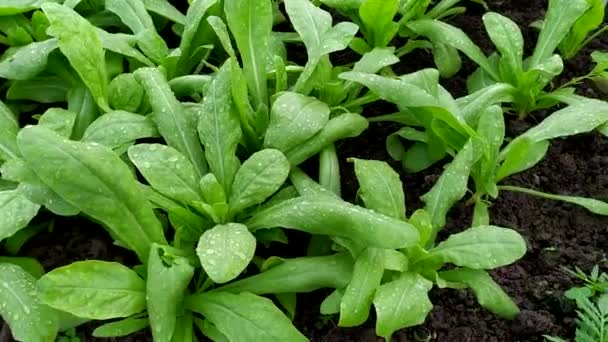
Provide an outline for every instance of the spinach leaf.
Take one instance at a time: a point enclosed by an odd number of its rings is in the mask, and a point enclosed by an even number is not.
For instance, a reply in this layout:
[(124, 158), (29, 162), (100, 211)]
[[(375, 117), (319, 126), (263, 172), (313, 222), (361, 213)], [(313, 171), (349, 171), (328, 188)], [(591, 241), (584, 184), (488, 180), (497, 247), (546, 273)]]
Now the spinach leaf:
[(317, 7), (308, 0), (285, 0), (285, 7), (292, 24), (306, 46), (308, 57), (307, 63), (294, 88), (294, 91), (306, 94), (310, 92), (311, 88), (310, 83), (314, 72), (321, 61), (322, 57), (330, 53), (345, 49), (358, 31), (358, 27), (354, 24), (349, 22), (342, 22), (332, 27), (332, 18), (329, 13)]
[(130, 159), (154, 189), (160, 193), (170, 198), (185, 204), (202, 199), (198, 187), (198, 178), (195, 170), (190, 161), (176, 150), (168, 146), (157, 144), (139, 144), (129, 148), (128, 153)]
[(360, 190), (359, 195), (364, 202), (366, 207), (388, 216), (398, 219), (405, 220), (405, 201), (402, 183), (398, 175), (388, 164), (384, 162), (351, 158), (355, 166), (355, 173), (360, 186)]
[(49, 54), (59, 47), (57, 39), (49, 39), (42, 42), (35, 42), (25, 46), (8, 49), (2, 56), (0, 60), (0, 77), (8, 79), (21, 80), (26, 80), (37, 75), (45, 69), (47, 64)]
[(119, 263), (89, 260), (77, 262), (70, 265), (58, 268), (48, 273), (37, 282), (38, 296), (43, 303), (53, 308), (67, 312), (82, 318), (103, 319), (126, 317), (143, 311), (146, 307), (145, 289), (146, 285), (145, 281), (138, 276), (136, 272)]
[(103, 115), (93, 122), (86, 130), (81, 141), (90, 142), (94, 142), (108, 147), (114, 150), (125, 145), (133, 143), (138, 139), (159, 137), (160, 136), (154, 123), (150, 118), (144, 116), (123, 111), (114, 111)]
[(282, 202), (272, 207), (255, 214), (246, 224), (252, 230), (280, 227), (299, 230), (314, 234), (344, 237), (371, 246), (385, 248), (400, 248), (417, 244), (419, 237), (414, 227), (409, 224), (358, 206), (353, 205), (324, 195), (315, 195), (299, 197)]
[(273, 21), (272, 4), (271, 0), (224, 0), (224, 11), (226, 15), (227, 23), (236, 41), (243, 64), (243, 68), (249, 89), (252, 94), (255, 108), (261, 105), (267, 105), (268, 99), (268, 95), (266, 69), (266, 63), (268, 60), (269, 47)]
[(249, 231), (246, 226), (236, 223), (229, 223), (224, 225), (218, 225), (207, 231), (201, 236), (196, 250), (203, 268), (212, 280), (216, 283), (224, 283), (234, 279), (247, 267), (254, 255), (256, 246), (256, 239)]
[(201, 314), (214, 325), (224, 335), (231, 341), (270, 341), (274, 342), (293, 341), (308, 341), (305, 337), (295, 329), (289, 320), (270, 300), (248, 293), (235, 294), (223, 292), (211, 292), (189, 297), (186, 303), (190, 309)]
[(159, 70), (151, 68), (140, 68), (134, 74), (136, 78), (143, 86), (146, 91), (149, 100), (154, 112), (153, 119), (157, 125), (159, 131), (169, 145), (183, 154), (191, 161), (195, 168), (200, 178), (207, 170), (203, 152), (197, 136), (196, 127), (183, 105), (177, 100), (171, 90), (165, 77)]
[(154, 244), (152, 247), (148, 263), (146, 288), (147, 308), (152, 333), (155, 341), (167, 342), (171, 341), (175, 331), (177, 318), (182, 308), (182, 302), (186, 294), (188, 285), (194, 274), (194, 269), (186, 258), (181, 257), (172, 252), (171, 248)]
[(238, 118), (233, 111), (231, 91), (232, 87), (230, 64), (228, 61), (214, 77), (207, 89), (198, 120), (198, 130), (200, 140), (205, 147), (205, 154), (210, 170), (228, 195), (231, 191), (231, 186), (240, 163), (236, 155), (236, 151), (242, 136), (242, 132)]
[[(163, 230), (150, 205), (145, 198), (128, 167), (109, 148), (94, 144), (70, 141), (45, 128), (39, 127), (27, 127), (20, 132), (17, 139), (20, 152), (30, 168), (39, 176), (42, 181), (66, 201), (84, 213), (103, 223), (120, 240), (136, 252), (142, 261), (147, 259), (151, 242), (165, 243)], [(38, 163), (42, 158), (46, 159), (46, 163)]]
[(422, 324), (432, 308), (432, 304), (428, 297), (428, 293), (432, 287), (432, 283), (418, 274), (405, 272), (399, 278), (390, 282), (381, 285), (377, 290), (373, 301), (377, 316), (376, 329), (377, 334), (387, 339), (396, 331), (407, 327)]
[(247, 208), (254, 205), (259, 204), (276, 192), (283, 185), (289, 174), (290, 166), (288, 161), (284, 155), (277, 150), (269, 149), (265, 149), (252, 155), (249, 159), (246, 160), (236, 174), (229, 200), (230, 209), (232, 213), (238, 213)]
[(17, 265), (4, 262), (0, 262), (0, 279), (2, 282), (2, 291), (0, 291), (0, 315), (8, 324), (15, 339), (21, 341), (46, 342), (55, 340), (58, 331), (57, 318), (54, 311), (50, 308), (42, 303), (36, 294), (36, 279), (30, 274)]
[(48, 33), (58, 39), (59, 48), (69, 61), (72, 66), (89, 89), (98, 105), (105, 111), (109, 111), (109, 107), (107, 101), (107, 92), (108, 76), (105, 61), (105, 53), (99, 36), (95, 27), (77, 13), (70, 8), (53, 3), (45, 3), (42, 8), (50, 23)]

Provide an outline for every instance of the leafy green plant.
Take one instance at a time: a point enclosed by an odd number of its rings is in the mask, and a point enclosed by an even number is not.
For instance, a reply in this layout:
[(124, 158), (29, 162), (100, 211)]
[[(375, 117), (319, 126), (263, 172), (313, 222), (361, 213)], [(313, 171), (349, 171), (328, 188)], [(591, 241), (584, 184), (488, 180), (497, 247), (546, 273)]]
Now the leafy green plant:
[[(598, 341), (602, 342), (608, 340), (608, 274), (599, 272), (599, 267), (595, 266), (589, 275), (586, 274), (577, 267), (575, 272), (568, 270), (567, 271), (586, 283), (581, 287), (574, 287), (565, 292), (565, 296), (569, 299), (576, 301), (577, 306), (578, 326), (576, 330), (575, 341), (580, 342), (593, 342)], [(557, 337), (545, 336), (548, 341), (555, 342), (566, 341)]]
[[(546, 94), (545, 89), (563, 69), (562, 57), (554, 53), (560, 44), (579, 44), (574, 42), (581, 36), (585, 37), (588, 31), (581, 27), (582, 19), (593, 5), (587, 0), (568, 1), (564, 0), (551, 0), (532, 56), (524, 59), (524, 41), (520, 30), (514, 22), (499, 14), (490, 12), (483, 16), (484, 25), (497, 51), (488, 57), (461, 30), (450, 25), (436, 20), (423, 19), (409, 23), (408, 27), (416, 33), (428, 37), (431, 41), (448, 45), (462, 52), (479, 65), (479, 69), (470, 76), (467, 83), (469, 92), (474, 92), (493, 84), (504, 83), (512, 85), (512, 110), (522, 118), (537, 109), (554, 106), (555, 101), (542, 101)], [(569, 45), (567, 49), (575, 49)], [(584, 23), (590, 23), (585, 19)]]
[[(445, 187), (442, 180), (426, 195), (427, 205), (425, 209), (418, 210), (406, 221), (404, 195), (399, 177), (385, 162), (352, 159), (360, 186), (360, 197), (368, 208), (378, 213), (410, 225), (419, 235), (417, 242), (405, 248), (396, 249), (372, 247), (360, 244), (353, 236), (332, 236), (334, 248), (342, 253), (325, 256), (275, 261), (269, 258), (264, 265), (271, 264), (261, 274), (221, 287), (227, 291), (248, 291), (259, 294), (307, 292), (317, 289), (319, 285), (336, 289), (321, 305), (322, 315), (340, 313), (339, 325), (347, 327), (360, 325), (366, 321), (372, 304), (376, 307), (376, 332), (387, 339), (398, 329), (423, 323), (432, 307), (427, 292), (435, 285), (459, 289), (470, 287), (482, 306), (503, 317), (512, 318), (518, 314), (517, 307), (495, 282), (485, 270), (506, 265), (522, 257), (526, 250), (525, 242), (516, 232), (508, 229), (491, 226), (474, 227), (452, 236), (440, 243), (435, 242), (437, 232), (443, 227), (448, 209), (466, 192), (466, 184), (463, 191), (455, 184)], [(296, 168), (290, 177), (294, 185), (303, 196), (297, 200), (300, 210), (313, 205), (311, 196), (317, 197), (319, 207), (335, 201), (336, 195), (312, 180)], [(249, 226), (256, 228), (263, 222), (263, 227), (283, 226), (290, 221), (296, 221), (305, 214), (275, 219), (276, 212), (285, 210), (280, 205), (261, 212), (252, 218)], [(313, 268), (313, 261), (341, 256), (349, 267), (340, 271), (334, 269), (333, 274), (325, 272), (327, 267), (319, 265)], [(458, 169), (467, 161), (456, 160), (451, 164)], [(441, 270), (445, 264), (455, 264), (457, 268), (449, 270)], [(310, 221), (319, 219), (308, 215)], [(288, 276), (288, 270), (293, 270), (292, 276)]]

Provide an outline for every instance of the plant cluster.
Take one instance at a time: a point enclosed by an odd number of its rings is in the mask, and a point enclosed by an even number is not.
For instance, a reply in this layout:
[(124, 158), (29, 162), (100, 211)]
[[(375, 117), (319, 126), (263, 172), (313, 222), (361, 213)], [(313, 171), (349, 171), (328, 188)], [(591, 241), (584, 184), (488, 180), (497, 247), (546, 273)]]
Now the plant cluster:
[[(593, 199), (550, 194), (500, 183), (508, 177), (532, 167), (544, 158), (552, 139), (595, 130), (608, 134), (608, 103), (575, 95), (573, 87), (588, 78), (600, 83), (606, 78), (607, 57), (599, 52), (593, 54), (597, 68), (557, 89), (551, 82), (563, 69), (562, 59), (571, 58), (602, 29), (604, 3), (592, 0), (551, 0), (533, 56), (524, 59), (523, 38), (516, 23), (494, 12), (482, 17), (497, 51), (488, 57), (461, 31), (443, 21), (464, 11), (459, 0), (243, 0), (189, 0), (184, 14), (170, 0), (0, 0), (0, 239), (4, 256), (0, 256), (0, 313), (16, 340), (30, 342), (72, 339), (74, 328), (93, 320), (105, 321), (92, 334), (97, 337), (122, 337), (149, 327), (155, 341), (196, 341), (201, 334), (215, 341), (307, 341), (293, 325), (297, 294), (325, 288), (334, 291), (321, 303), (320, 314), (338, 314), (340, 327), (363, 325), (374, 306), (377, 334), (389, 340), (395, 331), (423, 323), (433, 306), (428, 295), (431, 288), (471, 289), (482, 307), (504, 318), (516, 318), (519, 309), (487, 271), (510, 264), (525, 256), (526, 242), (515, 230), (490, 225), (490, 202), (502, 191), (517, 191), (580, 205), (597, 214), (608, 215), (608, 203)], [(104, 227), (117, 245), (133, 252), (139, 262), (134, 267), (102, 260), (83, 260), (46, 272), (37, 260), (20, 256), (21, 247), (39, 232), (53, 227), (54, 217), (79, 215)], [(385, 162), (351, 158), (359, 185), (359, 205), (342, 200), (338, 141), (360, 135), (371, 123), (390, 120), (405, 126), (387, 138), (387, 150), (409, 172), (419, 172), (442, 160), (452, 159), (430, 191), (421, 197), (425, 206), (407, 215), (404, 188), (398, 173)], [(476, 207), (470, 229), (440, 239), (450, 209), (467, 195), (470, 178), (475, 191), (468, 201)], [(259, 245), (289, 244), (289, 229), (309, 234), (308, 253), (294, 258), (261, 257)], [(565, 106), (519, 137), (505, 136), (505, 115), (516, 114), (522, 118), (537, 109), (554, 108), (559, 102)], [(467, 96), (455, 99), (440, 84), (440, 78), (453, 76), (461, 67), (460, 51), (480, 66), (469, 78)], [(431, 49), (437, 67), (397, 76), (391, 67), (416, 49)], [(395, 103), (400, 111), (370, 118), (363, 117), (365, 105), (381, 100)], [(331, 54), (351, 50), (357, 62), (334, 65)], [(306, 63), (296, 63), (289, 58), (288, 49), (305, 49)], [(318, 163), (318, 177), (312, 177), (299, 166), (310, 160)]]

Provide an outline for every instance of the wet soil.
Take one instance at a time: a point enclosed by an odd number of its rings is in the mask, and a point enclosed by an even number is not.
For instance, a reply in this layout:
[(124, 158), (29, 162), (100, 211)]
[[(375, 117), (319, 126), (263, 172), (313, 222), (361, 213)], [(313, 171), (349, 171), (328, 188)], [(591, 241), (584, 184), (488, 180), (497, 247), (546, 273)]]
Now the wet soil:
[[(493, 277), (514, 299), (521, 309), (521, 315), (513, 321), (503, 320), (482, 309), (468, 290), (433, 289), (431, 293), (434, 309), (422, 326), (397, 332), (394, 341), (444, 341), (448, 342), (507, 341), (543, 341), (542, 335), (558, 335), (570, 340), (575, 334), (575, 313), (573, 304), (563, 297), (563, 293), (577, 282), (561, 268), (577, 266), (587, 271), (596, 264), (607, 270), (608, 233), (608, 218), (597, 216), (575, 206), (531, 197), (523, 194), (502, 192), (491, 208), (492, 224), (515, 229), (527, 239), (528, 254), (516, 264), (492, 271)], [(507, 183), (553, 193), (584, 196), (608, 200), (608, 148), (606, 138), (594, 133), (554, 141), (545, 159), (531, 170), (510, 178)], [(131, 254), (116, 246), (103, 229), (83, 219), (60, 219), (54, 231), (39, 234), (24, 247), (24, 254), (38, 258), (48, 270), (79, 260), (90, 259), (111, 260), (133, 265), (136, 261)], [(398, 129), (398, 124), (372, 124), (362, 136), (339, 143), (338, 148), (342, 169), (343, 193), (346, 200), (355, 200), (358, 187), (351, 164), (345, 158), (353, 157), (388, 161), (402, 176), (409, 214), (423, 205), (418, 198), (430, 189), (441, 173), (442, 164), (417, 174), (405, 174), (398, 163), (390, 159), (385, 148), (385, 137)], [(368, 323), (361, 327), (349, 329), (337, 327), (337, 317), (320, 317), (318, 306), (328, 292), (318, 291), (299, 297), (295, 325), (314, 342), (382, 341), (374, 333), (373, 312)], [(537, 34), (528, 24), (543, 17), (547, 4), (544, 0), (489, 0), (490, 9), (510, 17), (522, 27), (528, 52), (533, 49)], [(480, 20), (485, 9), (471, 2), (466, 13), (450, 21), (462, 29), (488, 53), (493, 49)], [(608, 50), (608, 36), (603, 36), (586, 48), (573, 60), (566, 63), (564, 72), (557, 83), (563, 83), (574, 76), (585, 74), (591, 67), (589, 55), (592, 50)], [(472, 209), (462, 203), (453, 208), (449, 215), (448, 223), (440, 238), (470, 227)], [(394, 68), (398, 75), (433, 66), (432, 57), (427, 51), (415, 51)], [(463, 69), (454, 77), (441, 82), (456, 97), (466, 95), (465, 79), (476, 67), (463, 56)], [(148, 331), (120, 339), (95, 339), (90, 337), (94, 325), (90, 324), (78, 329), (80, 341), (152, 341)], [(508, 120), (508, 134), (515, 136), (545, 117), (546, 112), (533, 114), (524, 121)], [(364, 115), (370, 116), (392, 112), (392, 105), (379, 103), (365, 109)], [(598, 98), (602, 96), (586, 83), (579, 91), (582, 95)], [(302, 241), (303, 249), (307, 242), (304, 235), (295, 235), (291, 242)], [(0, 341), (9, 341), (5, 327), (0, 332)], [(276, 254), (285, 255), (280, 248)], [(350, 59), (348, 55), (337, 58)]]

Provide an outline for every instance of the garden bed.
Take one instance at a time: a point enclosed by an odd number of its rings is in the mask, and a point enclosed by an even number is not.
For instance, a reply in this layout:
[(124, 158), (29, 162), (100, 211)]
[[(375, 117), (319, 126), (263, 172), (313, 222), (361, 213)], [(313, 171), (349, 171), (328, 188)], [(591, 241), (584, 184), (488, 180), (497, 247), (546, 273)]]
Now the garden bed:
[[(522, 312), (513, 320), (502, 319), (481, 308), (470, 291), (434, 288), (430, 293), (433, 309), (423, 325), (402, 330), (393, 335), (394, 341), (543, 341), (543, 334), (573, 338), (576, 325), (576, 304), (564, 297), (564, 292), (576, 284), (576, 279), (562, 269), (576, 266), (588, 271), (595, 265), (607, 268), (608, 234), (608, 217), (591, 214), (587, 210), (570, 204), (531, 197), (524, 194), (505, 192), (491, 205), (491, 224), (514, 229), (526, 239), (528, 250), (524, 258), (511, 265), (491, 271), (492, 276), (514, 300)], [(552, 141), (548, 154), (538, 165), (509, 179), (508, 183), (546, 192), (608, 200), (608, 138), (598, 133), (589, 133)], [(29, 256), (41, 261), (46, 271), (78, 261), (90, 259), (116, 261), (132, 267), (138, 263), (134, 254), (114, 245), (108, 234), (99, 226), (81, 218), (57, 218), (53, 232), (41, 232), (25, 245), (20, 255)], [(424, 206), (419, 197), (431, 189), (443, 171), (443, 162), (417, 174), (408, 174), (387, 153), (385, 142), (387, 136), (400, 128), (397, 124), (373, 123), (361, 136), (344, 140), (336, 144), (340, 162), (343, 199), (355, 203), (359, 186), (351, 163), (346, 161), (350, 157), (386, 161), (399, 173), (404, 186), (408, 216)], [(294, 325), (312, 341), (381, 341), (375, 334), (373, 313), (368, 322), (358, 328), (342, 328), (337, 326), (337, 316), (319, 316), (319, 306), (330, 292), (318, 290), (312, 293), (299, 295)], [(489, 9), (513, 19), (523, 31), (528, 53), (536, 41), (537, 31), (529, 27), (532, 22), (543, 17), (548, 2), (541, 0), (488, 0)], [(481, 47), (489, 52), (494, 48), (483, 30), (481, 15), (486, 11), (479, 5), (467, 1), (467, 12), (448, 21), (462, 29)], [(567, 63), (558, 82), (564, 83), (575, 75), (585, 75), (591, 68), (589, 53), (595, 50), (608, 51), (608, 37), (604, 34), (582, 50), (577, 58)], [(441, 232), (439, 240), (470, 227), (473, 207), (466, 204), (467, 196), (449, 212), (446, 228)], [(393, 69), (399, 75), (434, 66), (431, 54), (419, 50), (404, 57)], [(285, 257), (301, 256), (306, 250), (308, 238), (307, 234), (289, 232), (290, 243), (288, 247), (276, 245), (263, 253)], [(469, 59), (463, 57), (463, 67), (457, 75), (440, 83), (455, 97), (466, 96), (466, 77), (477, 68)], [(534, 112), (522, 121), (509, 116), (506, 124), (507, 136), (515, 137), (544, 119), (553, 110)], [(380, 102), (365, 107), (363, 115), (367, 117), (394, 112), (393, 104)], [(152, 341), (151, 333), (147, 330), (128, 337), (109, 339), (113, 341)], [(90, 337), (96, 324), (89, 323), (77, 330), (82, 341), (104, 341)], [(603, 98), (589, 83), (585, 83), (577, 92), (589, 98)], [(0, 333), (0, 341), (11, 340), (5, 324)], [(315, 162), (308, 162), (303, 168), (314, 172), (317, 168)], [(348, 54), (331, 57), (348, 60), (357, 58)], [(293, 52), (296, 62), (305, 51)]]

